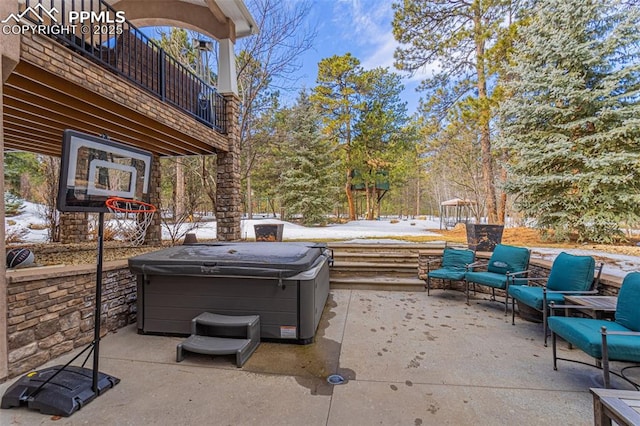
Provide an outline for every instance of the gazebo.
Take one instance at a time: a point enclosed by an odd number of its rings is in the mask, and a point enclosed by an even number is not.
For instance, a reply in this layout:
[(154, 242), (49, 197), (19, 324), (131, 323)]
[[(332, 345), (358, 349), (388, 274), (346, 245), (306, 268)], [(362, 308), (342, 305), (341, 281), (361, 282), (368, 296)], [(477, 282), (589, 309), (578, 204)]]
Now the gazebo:
[(443, 229), (443, 223), (446, 228), (453, 227), (458, 223), (468, 223), (472, 215), (471, 207), (477, 204), (476, 202), (468, 199), (454, 198), (440, 203), (440, 210), (439, 214), (440, 218), (440, 229)]

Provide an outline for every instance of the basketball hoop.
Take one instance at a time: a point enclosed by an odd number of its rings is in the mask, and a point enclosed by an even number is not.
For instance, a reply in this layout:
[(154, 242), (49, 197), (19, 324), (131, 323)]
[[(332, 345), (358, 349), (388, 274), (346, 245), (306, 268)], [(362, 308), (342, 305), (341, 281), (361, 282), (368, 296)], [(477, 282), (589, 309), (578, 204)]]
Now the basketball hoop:
[(124, 239), (137, 246), (142, 245), (144, 241), (147, 229), (151, 222), (156, 211), (156, 207), (150, 204), (140, 201), (118, 197), (111, 197), (106, 200), (106, 205), (109, 211), (113, 214), (119, 230)]

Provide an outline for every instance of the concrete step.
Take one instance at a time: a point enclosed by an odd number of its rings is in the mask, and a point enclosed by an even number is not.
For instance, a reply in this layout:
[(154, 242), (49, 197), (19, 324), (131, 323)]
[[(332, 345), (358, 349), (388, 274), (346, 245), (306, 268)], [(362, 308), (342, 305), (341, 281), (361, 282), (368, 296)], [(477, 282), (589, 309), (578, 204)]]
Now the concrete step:
[(334, 251), (334, 260), (337, 262), (357, 262), (370, 263), (374, 262), (377, 263), (382, 262), (386, 263), (407, 264), (417, 264), (418, 257), (418, 253), (405, 253), (383, 252), (363, 252), (359, 253), (355, 252), (338, 252)]
[(392, 291), (425, 292), (425, 282), (417, 278), (400, 278), (384, 276), (372, 277), (358, 277), (344, 278), (332, 276), (330, 280), (330, 287), (333, 289), (346, 289), (369, 290)]
[(417, 278), (418, 258), (418, 252), (430, 249), (436, 249), (444, 247), (444, 242), (440, 243), (418, 244), (368, 244), (330, 243), (329, 247), (333, 249), (334, 263), (330, 275), (331, 288), (340, 289), (355, 289), (421, 292), (425, 291), (425, 282)]
[(406, 268), (403, 269), (399, 268), (391, 268), (379, 267), (375, 266), (355, 267), (335, 267), (331, 269), (331, 277), (373, 277), (384, 276), (394, 278), (417, 278), (418, 274), (416, 267)]
[(417, 271), (418, 266), (417, 262), (407, 263), (388, 263), (383, 260), (385, 259), (380, 259), (380, 261), (376, 262), (372, 260), (368, 262), (349, 262), (336, 260), (334, 263), (334, 269), (347, 270), (363, 270), (386, 271), (405, 271), (412, 270)]
[(343, 243), (328, 243), (328, 247), (334, 251), (334, 254), (338, 252), (367, 253), (385, 252), (386, 253), (412, 253), (417, 254), (419, 251), (431, 249), (442, 249), (445, 245), (445, 241), (434, 241), (436, 242), (424, 243), (409, 243), (387, 244), (365, 244)]

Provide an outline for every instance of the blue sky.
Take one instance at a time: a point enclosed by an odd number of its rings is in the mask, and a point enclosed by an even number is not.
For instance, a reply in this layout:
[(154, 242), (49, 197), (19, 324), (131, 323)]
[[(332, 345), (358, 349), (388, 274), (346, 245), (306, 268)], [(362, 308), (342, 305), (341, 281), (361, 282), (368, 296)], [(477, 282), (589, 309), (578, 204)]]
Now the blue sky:
[(360, 60), (363, 68), (388, 67), (390, 71), (396, 72), (402, 77), (405, 89), (402, 95), (407, 104), (409, 114), (415, 112), (420, 96), (415, 90), (423, 76), (410, 77), (407, 73), (397, 71), (393, 65), (393, 53), (398, 44), (393, 37), (392, 30), (393, 13), (391, 0), (314, 0), (308, 19), (308, 26), (316, 28), (317, 34), (313, 49), (307, 52), (301, 60), (302, 66), (300, 72), (300, 86), (310, 88), (316, 85), (317, 65), (320, 60), (335, 55), (342, 55), (349, 53)]
[[(314, 41), (314, 47), (299, 59), (301, 67), (297, 74), (297, 86), (284, 100), (295, 99), (300, 88), (310, 89), (316, 85), (317, 69), (318, 62), (324, 58), (349, 53), (359, 59), (364, 69), (372, 69), (376, 67), (385, 67), (401, 76), (405, 88), (401, 96), (407, 103), (408, 114), (413, 114), (416, 110), (420, 96), (415, 90), (425, 75), (418, 74), (413, 76), (397, 70), (393, 65), (393, 53), (398, 44), (392, 35), (392, 23), (393, 17), (392, 0), (311, 0), (311, 8), (306, 23), (307, 28), (315, 28), (317, 35)], [(159, 38), (158, 29), (146, 28), (142, 31), (152, 38)], [(280, 1), (294, 2), (298, 0), (280, 0)], [(165, 32), (168, 28), (160, 27)]]

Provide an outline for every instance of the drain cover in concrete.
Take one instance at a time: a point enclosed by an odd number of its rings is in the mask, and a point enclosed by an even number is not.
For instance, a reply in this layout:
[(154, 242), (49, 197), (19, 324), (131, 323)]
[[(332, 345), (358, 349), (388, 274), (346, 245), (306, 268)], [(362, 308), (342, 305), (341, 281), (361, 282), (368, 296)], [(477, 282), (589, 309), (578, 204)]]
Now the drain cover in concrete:
[(346, 383), (346, 380), (341, 376), (337, 374), (332, 375), (328, 376), (327, 381), (329, 384), (336, 385), (340, 385)]

